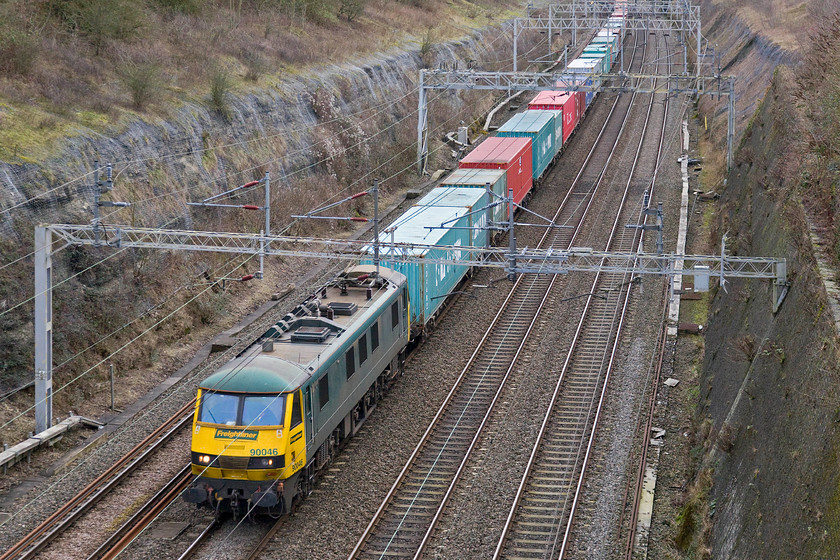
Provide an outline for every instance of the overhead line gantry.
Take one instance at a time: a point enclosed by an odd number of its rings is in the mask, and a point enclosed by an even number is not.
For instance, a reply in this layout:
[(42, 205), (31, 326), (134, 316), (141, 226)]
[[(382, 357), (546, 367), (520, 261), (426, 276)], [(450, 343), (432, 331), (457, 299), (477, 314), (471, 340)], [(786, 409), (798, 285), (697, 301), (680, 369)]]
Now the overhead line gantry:
[[(374, 243), (369, 240), (333, 239), (256, 234), (145, 228), (120, 225), (39, 225), (35, 230), (35, 300), (36, 430), (40, 432), (52, 426), (52, 248), (54, 238), (64, 241), (64, 245), (145, 249), (180, 250), (264, 256), (286, 256), (353, 261), (373, 256)], [(644, 275), (672, 276), (676, 274), (693, 275), (702, 283), (717, 276), (723, 286), (727, 278), (773, 279), (773, 306), (776, 311), (788, 287), (786, 259), (731, 256), (724, 254), (716, 256), (645, 253), (614, 253), (581, 248), (564, 251), (508, 247), (482, 247), (411, 244), (380, 241), (377, 246), (382, 264), (421, 262), (428, 264), (451, 264), (456, 254), (460, 265), (501, 269), (508, 274), (565, 274), (571, 272), (613, 271)], [(427, 255), (432, 249), (445, 252), (446, 257), (436, 258)], [(685, 268), (678, 271), (674, 264), (682, 260)]]
[[(563, 70), (548, 72), (518, 72), (518, 36), (524, 29), (547, 30), (551, 50), (551, 35), (558, 30), (571, 30), (576, 40), (577, 30), (597, 30), (603, 28), (614, 6), (612, 2), (587, 2), (548, 6), (548, 15), (517, 18), (513, 21), (513, 70), (500, 72), (450, 69), (421, 70), (419, 80), (417, 142), (417, 169), (419, 174), (425, 174), (428, 155), (428, 90), (446, 90), (549, 91), (557, 90), (620, 93), (656, 93), (728, 96), (727, 143), (727, 167), (731, 170), (734, 150), (735, 76), (723, 76), (703, 56), (700, 14), (699, 7), (692, 5), (686, 0), (672, 1), (647, 1), (628, 3), (628, 13), (624, 23), (624, 30), (651, 32), (678, 32), (683, 38), (683, 74), (660, 75), (627, 73), (623, 69), (623, 62), (618, 73), (590, 74), (571, 74)], [(688, 73), (688, 37), (696, 38), (696, 71), (693, 76)], [(704, 67), (712, 70), (711, 74), (701, 75)]]

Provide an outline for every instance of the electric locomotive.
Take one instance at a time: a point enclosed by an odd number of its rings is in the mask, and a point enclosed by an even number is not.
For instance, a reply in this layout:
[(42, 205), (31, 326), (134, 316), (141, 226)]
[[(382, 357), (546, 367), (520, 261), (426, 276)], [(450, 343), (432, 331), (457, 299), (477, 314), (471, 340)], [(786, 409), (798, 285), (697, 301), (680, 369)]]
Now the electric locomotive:
[(409, 334), (407, 277), (388, 268), (361, 265), (351, 267), (284, 317), (241, 354), (205, 380), (199, 387), (194, 415), (191, 451), (192, 472), (196, 478), (184, 494), (185, 501), (223, 513), (230, 512), (237, 516), (253, 513), (287, 514), (299, 499), (309, 493), (318, 475), (340, 446), (359, 429), (391, 381), (399, 374)]

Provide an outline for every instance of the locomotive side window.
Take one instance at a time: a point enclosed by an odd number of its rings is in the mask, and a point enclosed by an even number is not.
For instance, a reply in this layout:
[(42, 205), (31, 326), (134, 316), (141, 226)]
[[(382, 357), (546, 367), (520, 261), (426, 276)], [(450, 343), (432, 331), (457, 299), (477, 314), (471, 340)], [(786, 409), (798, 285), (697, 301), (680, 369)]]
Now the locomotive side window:
[(354, 348), (352, 347), (345, 353), (346, 371), (346, 376), (348, 380), (355, 372), (355, 355)]
[(268, 396), (245, 396), (242, 411), (242, 417), (240, 425), (247, 426), (275, 426), (283, 424), (285, 398), (281, 395), (272, 395)]
[(371, 352), (373, 352), (378, 348), (379, 344), (379, 325), (377, 320), (370, 329), (371, 345)]
[(359, 364), (360, 366), (366, 361), (368, 356), (367, 341), (367, 336), (368, 335), (364, 334), (360, 336), (358, 344), (359, 346)]
[(319, 405), (322, 410), (329, 401), (329, 390), (328, 375), (326, 372), (319, 381)]
[(293, 396), (292, 414), (291, 415), (290, 427), (293, 428), (298, 425), (302, 423), (302, 412), (301, 403), (300, 392), (296, 391)]
[(231, 426), (236, 425), (240, 398), (238, 395), (212, 392), (202, 392), (202, 404), (199, 416), (199, 421), (210, 423), (227, 425)]
[(392, 329), (396, 329), (399, 324), (399, 301), (397, 301), (392, 304), (391, 309), (391, 315)]

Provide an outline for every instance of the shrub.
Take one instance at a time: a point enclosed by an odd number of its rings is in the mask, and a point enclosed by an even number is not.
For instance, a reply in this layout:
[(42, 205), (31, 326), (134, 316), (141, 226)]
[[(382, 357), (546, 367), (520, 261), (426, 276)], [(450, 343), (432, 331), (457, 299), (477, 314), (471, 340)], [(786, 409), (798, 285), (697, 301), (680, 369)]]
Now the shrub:
[(361, 15), (364, 10), (365, 0), (340, 0), (338, 13), (338, 17), (345, 16), (349, 22)]
[(265, 57), (258, 52), (248, 49), (242, 49), (240, 53), (241, 60), (247, 68), (245, 76), (247, 80), (256, 82), (268, 69), (268, 63)]
[(155, 0), (155, 3), (167, 10), (172, 12), (190, 15), (197, 15), (201, 10), (203, 0)]
[(435, 43), (433, 29), (429, 27), (423, 37), (420, 47), (419, 54), (425, 68), (430, 67), (433, 61)]
[(26, 76), (33, 70), (38, 55), (40, 44), (36, 37), (25, 32), (15, 29), (1, 29), (0, 34), (0, 73), (8, 75), (17, 75)]
[(153, 100), (162, 89), (162, 82), (160, 68), (157, 64), (144, 62), (140, 63), (130, 62), (119, 68), (119, 75), (122, 82), (131, 95), (133, 107), (139, 110), (144, 109), (147, 104)]
[(223, 68), (217, 67), (213, 69), (211, 76), (211, 87), (210, 104), (211, 108), (226, 118), (230, 115), (228, 96), (232, 84), (229, 72)]

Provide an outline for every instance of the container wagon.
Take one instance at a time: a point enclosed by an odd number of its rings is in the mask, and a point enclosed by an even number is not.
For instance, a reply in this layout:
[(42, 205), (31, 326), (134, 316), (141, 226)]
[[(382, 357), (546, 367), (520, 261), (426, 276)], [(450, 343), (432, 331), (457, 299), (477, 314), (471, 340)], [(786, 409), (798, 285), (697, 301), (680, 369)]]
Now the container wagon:
[(534, 110), (541, 109), (562, 112), (562, 139), (561, 148), (565, 145), (581, 118), (583, 101), (585, 97), (584, 92), (546, 91), (541, 91), (529, 104), (529, 108)]

